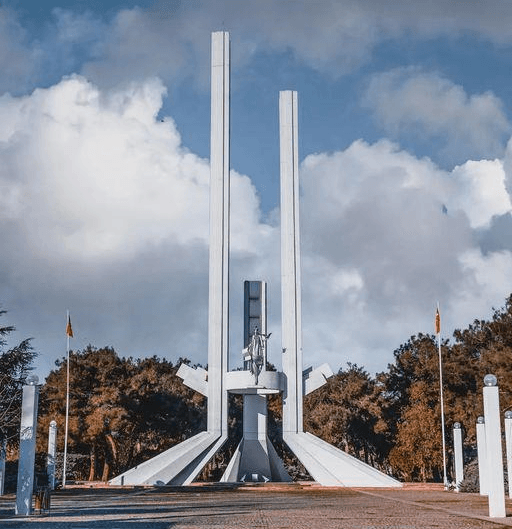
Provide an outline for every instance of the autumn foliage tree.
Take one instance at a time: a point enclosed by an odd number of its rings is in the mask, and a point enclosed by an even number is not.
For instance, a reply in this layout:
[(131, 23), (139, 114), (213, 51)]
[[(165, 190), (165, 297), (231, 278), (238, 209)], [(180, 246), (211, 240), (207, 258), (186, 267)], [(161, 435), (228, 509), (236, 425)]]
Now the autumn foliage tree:
[(359, 458), (367, 463), (377, 466), (383, 465), (389, 449), (389, 440), (386, 435), (386, 425), (382, 422), (381, 405), (375, 380), (361, 367), (349, 363), (346, 370), (340, 369), (337, 374), (330, 378), (326, 384), (306, 397), (304, 405), (305, 419), (305, 427), (314, 434), (322, 438), (331, 444)]
[[(435, 336), (418, 333), (395, 350), (393, 361), (384, 372), (371, 376), (360, 366), (349, 364), (304, 399), (304, 429), (354, 456), (400, 479), (418, 481), (442, 480), (443, 473), (439, 367), (439, 355)], [(175, 363), (155, 357), (143, 359), (122, 358), (111, 348), (96, 349), (90, 346), (71, 355), (71, 394), (69, 450), (88, 457), (87, 478), (105, 480), (206, 429), (206, 403), (204, 397), (187, 388), (176, 374), (182, 359)], [(444, 404), (449, 475), (451, 466), (452, 428), (454, 422), (463, 423), (466, 447), (475, 446), (475, 420), (483, 413), (481, 394), (484, 374), (491, 372), (498, 376), (502, 413), (512, 407), (512, 302), (512, 295), (503, 308), (495, 310), (490, 321), (476, 320), (465, 329), (455, 331), (452, 342), (444, 339), (442, 346)], [(44, 433), (50, 421), (55, 418), (63, 432), (65, 408), (66, 365), (63, 359), (50, 374), (41, 391), (40, 424), (40, 450), (46, 449)], [(241, 436), (242, 402), (240, 398), (231, 398), (230, 407), (229, 440), (202, 474), (201, 479), (219, 479)], [(280, 439), (281, 413), (281, 395), (269, 397), (269, 435), (292, 474), (302, 479), (306, 472)], [(58, 450), (62, 450), (63, 438), (60, 434)]]
[[(96, 349), (90, 346), (83, 350), (70, 354), (70, 384), (69, 451), (89, 455), (88, 480), (107, 480), (114, 474), (137, 464), (142, 460), (177, 443), (201, 429), (204, 421), (204, 399), (185, 387), (176, 375), (177, 367), (170, 362), (155, 357), (142, 360), (120, 358), (112, 348)], [(40, 425), (43, 433), (52, 419), (62, 426), (65, 420), (66, 364), (63, 360), (58, 362), (57, 369), (51, 372), (41, 393)], [(40, 449), (44, 448), (44, 434), (40, 440)], [(59, 449), (62, 449), (63, 439), (61, 435)]]

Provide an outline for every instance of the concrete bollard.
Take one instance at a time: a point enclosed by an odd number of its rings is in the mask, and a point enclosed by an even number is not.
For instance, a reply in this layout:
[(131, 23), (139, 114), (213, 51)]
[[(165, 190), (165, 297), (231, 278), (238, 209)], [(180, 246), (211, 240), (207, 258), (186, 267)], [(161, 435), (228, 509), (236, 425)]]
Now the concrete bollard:
[(462, 433), (461, 423), (456, 422), (453, 426), (454, 457), (455, 461), (455, 490), (459, 492), (460, 483), (464, 480), (463, 466), (463, 456)]
[(479, 416), (477, 420), (476, 429), (477, 449), (479, 480), (479, 490), (481, 495), (488, 495), (488, 470), (486, 449), (485, 428), (485, 420), (483, 416)]
[(57, 424), (53, 419), (50, 423), (49, 430), (48, 450), (47, 459), (47, 465), (48, 485), (51, 491), (55, 489), (55, 466), (56, 450), (56, 446)]
[(491, 374), (487, 374), (484, 378), (483, 399), (485, 424), (488, 478), (489, 517), (496, 518), (506, 518), (503, 466), (501, 432), (499, 406), (499, 394), (496, 377)]
[(39, 394), (38, 377), (33, 375), (27, 379), (27, 385), (23, 386), (22, 411), (20, 429), (20, 440), (15, 514), (22, 516), (29, 516), (32, 512), (32, 502), (34, 479), (35, 449), (36, 440), (37, 418), (38, 398)]
[(511, 481), (512, 477), (512, 411), (507, 411), (505, 414), (505, 429), (506, 451), (507, 472), (508, 480), (508, 486), (509, 498), (512, 498), (512, 485)]

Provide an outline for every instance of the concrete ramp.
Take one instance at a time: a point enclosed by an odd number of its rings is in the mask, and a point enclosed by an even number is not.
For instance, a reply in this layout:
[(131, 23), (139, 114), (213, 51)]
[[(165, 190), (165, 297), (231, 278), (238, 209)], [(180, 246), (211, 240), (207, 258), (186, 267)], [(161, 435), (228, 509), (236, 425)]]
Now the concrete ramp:
[(284, 439), (286, 443), (306, 468), (315, 481), (324, 486), (367, 487), (403, 487), (400, 482), (327, 443), (309, 433), (300, 432), (285, 435)]
[(206, 431), (172, 447), (164, 452), (112, 479), (109, 483), (113, 485), (186, 485), (192, 482), (206, 463), (220, 447), (225, 443), (226, 437), (212, 434)]

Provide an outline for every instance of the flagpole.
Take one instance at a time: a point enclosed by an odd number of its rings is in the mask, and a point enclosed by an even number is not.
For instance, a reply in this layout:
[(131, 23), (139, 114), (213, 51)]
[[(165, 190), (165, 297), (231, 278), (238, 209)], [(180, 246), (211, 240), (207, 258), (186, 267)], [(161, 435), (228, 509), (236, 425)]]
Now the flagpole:
[(69, 364), (70, 350), (70, 334), (68, 331), (68, 327), (70, 324), (70, 319), (69, 310), (67, 310), (66, 329), (67, 345), (66, 349), (67, 353), (66, 372), (67, 373), (66, 384), (66, 403), (65, 424), (64, 447), (63, 475), (62, 484), (62, 488), (65, 488), (66, 484), (67, 451), (68, 432), (69, 412), (69, 396), (70, 368)]
[(442, 438), (443, 466), (443, 473), (444, 489), (448, 490), (447, 470), (446, 459), (445, 425), (444, 410), (443, 385), (442, 366), (441, 343), (441, 329), (440, 322), (439, 303), (437, 304), (436, 319), (436, 332), (438, 340), (439, 371), (440, 391), (441, 422)]

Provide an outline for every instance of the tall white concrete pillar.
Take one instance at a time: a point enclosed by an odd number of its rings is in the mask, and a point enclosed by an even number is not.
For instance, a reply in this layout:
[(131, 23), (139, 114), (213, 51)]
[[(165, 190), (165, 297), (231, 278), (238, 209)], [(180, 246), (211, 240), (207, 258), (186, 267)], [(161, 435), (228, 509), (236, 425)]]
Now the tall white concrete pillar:
[(456, 491), (459, 491), (460, 484), (463, 480), (464, 476), (463, 471), (463, 454), (462, 433), (462, 429), (460, 423), (456, 422), (453, 426), (454, 457), (455, 463), (455, 483)]
[(298, 129), (298, 110), (297, 91), (282, 91), (279, 96), (280, 150), (281, 206), (281, 259), (282, 303), (282, 359), (283, 369), (286, 379), (286, 386), (283, 398), (283, 435), (298, 433), (303, 431), (302, 342), (301, 311), (301, 269), (300, 246), (299, 213)]
[(6, 449), (7, 441), (4, 437), (0, 446), (0, 495), (1, 497), (4, 493), (5, 473), (6, 455)]
[(505, 430), (506, 450), (507, 472), (508, 480), (508, 484), (509, 498), (512, 498), (512, 482), (511, 484), (512, 476), (512, 411), (508, 410), (505, 414)]
[(193, 369), (185, 364), (181, 365), (177, 375), (183, 378), (185, 384), (207, 397), (207, 429), (113, 479), (110, 483), (117, 485), (158, 484), (187, 485), (193, 481), (211, 458), (227, 440), (228, 422), (228, 394), (226, 379), (228, 373), (229, 335), (229, 248), (230, 226), (229, 132), (230, 113), (229, 107), (230, 61), (229, 32), (212, 32), (211, 45), (211, 132), (210, 155), (210, 214), (209, 255), (208, 356), (208, 371), (201, 368)]
[(212, 32), (211, 51), (211, 88), (210, 201), (209, 272), (209, 311), (208, 334), (208, 432), (220, 435), (227, 433), (227, 393), (224, 382), (224, 374), (228, 369), (229, 301), (229, 248), (230, 226), (230, 183), (229, 138), (230, 112), (229, 108), (230, 96), (230, 55), (229, 32)]
[(49, 427), (48, 447), (47, 460), (47, 466), (48, 484), (51, 490), (55, 490), (55, 478), (56, 456), (56, 445), (57, 425), (56, 421), (52, 420)]
[(22, 411), (20, 429), (20, 439), (18, 469), (15, 514), (22, 516), (29, 516), (32, 512), (32, 500), (34, 480), (35, 451), (36, 441), (37, 415), (39, 388), (37, 384), (38, 381), (36, 376), (32, 376), (28, 382), (23, 388), (22, 405)]
[(501, 518), (506, 516), (502, 452), (501, 432), (499, 406), (499, 395), (496, 376), (489, 374), (484, 377), (483, 397), (486, 440), (488, 473), (489, 481), (489, 492), (488, 496), (489, 504), (489, 517)]
[(476, 428), (477, 448), (479, 479), (479, 490), (481, 495), (488, 495), (488, 472), (485, 431), (485, 420), (483, 416), (479, 416), (477, 420)]

